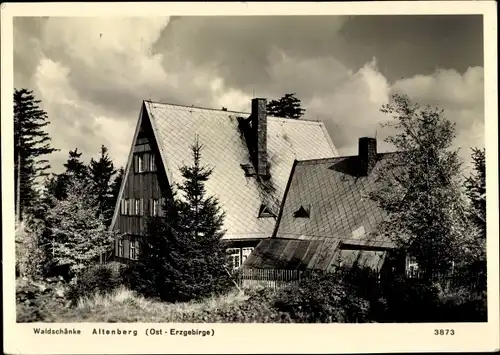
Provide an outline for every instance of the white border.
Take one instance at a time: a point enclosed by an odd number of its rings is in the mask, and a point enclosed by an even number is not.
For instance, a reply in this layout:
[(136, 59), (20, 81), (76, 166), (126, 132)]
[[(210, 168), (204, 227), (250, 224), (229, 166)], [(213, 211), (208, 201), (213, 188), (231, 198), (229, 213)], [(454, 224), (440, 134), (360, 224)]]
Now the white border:
[[(442, 1), (402, 2), (382, 1), (377, 2), (333, 3), (195, 3), (124, 3), (64, 3), (2, 4), (1, 21), (2, 155), (2, 183), (4, 319), (4, 352), (11, 354), (105, 353), (109, 354), (164, 353), (325, 353), (425, 352), (490, 351), (499, 349), (499, 315), (498, 254), (499, 248), (498, 209), (498, 159), (497, 46), (496, 5), (494, 1)], [(80, 336), (34, 336), (32, 329), (36, 324), (15, 324), (14, 269), (14, 249), (13, 138), (12, 103), (13, 81), (13, 37), (12, 16), (154, 16), (159, 14), (178, 15), (287, 15), (434, 14), (484, 14), (485, 115), (488, 201), (487, 206), (488, 232), (488, 282), (488, 310), (489, 322), (485, 324), (363, 324), (289, 325), (271, 324), (265, 325), (247, 324), (195, 325), (183, 324), (175, 327), (184, 329), (197, 328), (215, 329), (215, 336), (206, 338), (161, 336), (152, 338), (144, 335), (145, 329), (152, 327), (167, 329), (173, 326), (165, 324), (122, 324), (119, 328), (139, 330), (138, 337), (96, 337), (89, 334), (94, 327), (115, 328), (119, 324), (50, 324), (51, 328), (64, 327), (80, 329), (85, 334)], [(437, 337), (433, 335), (434, 328), (450, 328), (455, 330), (455, 336)]]

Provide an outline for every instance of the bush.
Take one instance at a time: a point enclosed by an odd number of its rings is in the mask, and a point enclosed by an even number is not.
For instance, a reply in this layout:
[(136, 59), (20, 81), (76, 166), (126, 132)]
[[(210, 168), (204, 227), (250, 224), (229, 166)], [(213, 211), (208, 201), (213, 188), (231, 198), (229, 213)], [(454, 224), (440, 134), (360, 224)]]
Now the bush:
[(91, 266), (82, 272), (75, 284), (71, 286), (68, 297), (73, 303), (77, 302), (80, 297), (87, 297), (97, 293), (101, 294), (105, 294), (113, 291), (123, 284), (122, 273), (121, 271), (122, 265), (115, 263), (99, 265), (99, 264)]
[(439, 306), (439, 291), (438, 287), (430, 283), (422, 280), (400, 278), (398, 277), (393, 279), (390, 283), (386, 285), (384, 294), (387, 302), (387, 316), (385, 320), (396, 322), (427, 322), (440, 321), (438, 308)]
[(333, 274), (315, 272), (301, 282), (298, 288), (294, 288), (280, 291), (277, 295), (274, 303), (274, 307), (281, 312), (287, 313), (293, 321), (301, 322), (314, 323), (337, 322), (341, 323), (348, 322), (362, 322), (367, 321), (370, 308), (370, 304), (368, 300), (360, 296), (346, 278), (345, 274), (341, 272)]
[(16, 304), (17, 322), (45, 322), (54, 320), (53, 312), (63, 309), (67, 304), (65, 297), (65, 287), (60, 279), (47, 279), (38, 281), (28, 280), (18, 280), (16, 286)]
[(487, 322), (487, 295), (485, 291), (479, 294), (475, 294), (466, 289), (463, 289), (458, 291), (442, 296), (440, 302), (440, 317), (441, 321), (450, 322)]

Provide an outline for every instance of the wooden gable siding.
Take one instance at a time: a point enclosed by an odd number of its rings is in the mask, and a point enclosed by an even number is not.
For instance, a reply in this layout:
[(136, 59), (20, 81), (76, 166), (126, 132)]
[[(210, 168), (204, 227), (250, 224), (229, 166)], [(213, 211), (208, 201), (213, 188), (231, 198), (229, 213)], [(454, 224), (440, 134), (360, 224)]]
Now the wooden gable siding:
[[(160, 201), (163, 197), (168, 199), (171, 195), (167, 179), (165, 170), (163, 166), (158, 146), (155, 140), (150, 122), (146, 115), (143, 119), (142, 124), (133, 149), (134, 154), (150, 152), (154, 155), (156, 164), (156, 172), (136, 172), (133, 159), (127, 176), (124, 182), (125, 184), (122, 197), (121, 199), (142, 199), (143, 207), (143, 215), (122, 215), (120, 208), (114, 228), (124, 235), (123, 240), (124, 257), (128, 257), (129, 253), (130, 235), (134, 236), (144, 235), (147, 219), (151, 209), (152, 199), (156, 199)], [(118, 255), (118, 240), (116, 243), (116, 255)], [(120, 204), (121, 200), (116, 202)]]

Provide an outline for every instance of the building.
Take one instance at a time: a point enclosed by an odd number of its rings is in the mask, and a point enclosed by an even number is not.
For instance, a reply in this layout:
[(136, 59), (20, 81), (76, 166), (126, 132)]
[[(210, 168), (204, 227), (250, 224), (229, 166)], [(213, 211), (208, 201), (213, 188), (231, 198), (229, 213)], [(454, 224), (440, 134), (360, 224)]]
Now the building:
[(377, 172), (385, 169), (387, 160), (395, 153), (378, 153), (376, 139), (364, 137), (359, 139), (359, 151), (357, 156), (351, 156), (295, 161), (285, 193), (272, 238), (261, 241), (242, 268), (299, 270), (314, 269), (332, 271), (339, 266), (353, 266), (368, 267), (380, 273), (388, 253), (396, 247), (391, 241), (377, 233), (377, 226), (383, 221), (385, 213), (369, 195), (376, 188)]
[(178, 167), (192, 163), (191, 147), (196, 137), (204, 147), (201, 157), (201, 164), (215, 168), (206, 186), (207, 194), (217, 197), (222, 208), (226, 213), (224, 239), (227, 244), (234, 269), (239, 267), (257, 244), (272, 235), (286, 185), (295, 160), (331, 158), (338, 154), (322, 122), (290, 119), (268, 116), (266, 112), (266, 99), (252, 99), (251, 113), (233, 112), (225, 109), (217, 110), (144, 101), (141, 108), (111, 226), (120, 233), (115, 246), (115, 257), (119, 260), (138, 259), (141, 236), (144, 234), (146, 215), (162, 215), (163, 202), (172, 197), (171, 186), (183, 180)]

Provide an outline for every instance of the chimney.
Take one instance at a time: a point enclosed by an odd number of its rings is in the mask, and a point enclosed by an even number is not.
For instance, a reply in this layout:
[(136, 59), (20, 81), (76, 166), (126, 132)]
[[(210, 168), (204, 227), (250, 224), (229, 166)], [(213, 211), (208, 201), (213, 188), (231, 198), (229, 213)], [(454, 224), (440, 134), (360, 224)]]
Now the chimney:
[(254, 145), (253, 149), (254, 153), (254, 157), (255, 167), (257, 175), (265, 177), (268, 175), (267, 162), (267, 100), (263, 98), (252, 99), (251, 116), (252, 132)]
[(369, 175), (372, 170), (376, 164), (377, 160), (377, 143), (376, 138), (366, 137), (359, 138), (358, 153), (360, 159), (361, 165), (361, 175), (365, 176)]

